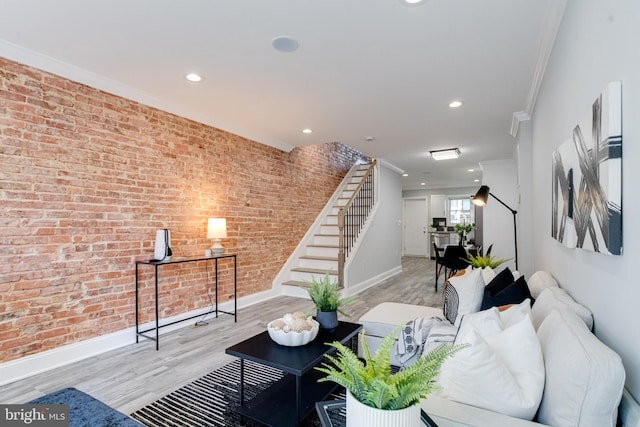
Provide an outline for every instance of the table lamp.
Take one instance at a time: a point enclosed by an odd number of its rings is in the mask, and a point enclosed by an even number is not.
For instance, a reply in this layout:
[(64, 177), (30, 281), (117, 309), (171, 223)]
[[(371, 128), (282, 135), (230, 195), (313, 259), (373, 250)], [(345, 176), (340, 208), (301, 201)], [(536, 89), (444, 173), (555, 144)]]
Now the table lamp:
[(226, 222), (226, 218), (209, 218), (208, 221), (207, 234), (207, 238), (213, 239), (213, 246), (211, 247), (211, 251), (213, 256), (220, 256), (225, 251), (221, 244), (221, 239), (227, 237)]

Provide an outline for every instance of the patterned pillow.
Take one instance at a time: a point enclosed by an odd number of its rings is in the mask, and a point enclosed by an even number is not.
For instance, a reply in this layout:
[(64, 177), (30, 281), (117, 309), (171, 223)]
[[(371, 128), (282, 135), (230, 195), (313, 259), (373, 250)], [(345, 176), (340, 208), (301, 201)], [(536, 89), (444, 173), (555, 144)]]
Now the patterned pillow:
[(483, 300), (484, 283), (481, 269), (472, 269), (463, 275), (450, 278), (445, 289), (444, 302), (443, 311), (446, 319), (456, 326), (460, 326), (459, 325), (463, 315), (479, 311)]

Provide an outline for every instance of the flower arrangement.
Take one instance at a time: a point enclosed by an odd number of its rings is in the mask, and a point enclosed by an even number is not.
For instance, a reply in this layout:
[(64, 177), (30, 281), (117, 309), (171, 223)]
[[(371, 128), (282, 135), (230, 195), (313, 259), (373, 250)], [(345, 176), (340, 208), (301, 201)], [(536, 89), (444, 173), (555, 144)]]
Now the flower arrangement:
[(454, 229), (456, 232), (460, 237), (460, 239), (463, 244), (466, 242), (466, 238), (469, 232), (471, 232), (474, 228), (475, 230), (475, 225), (476, 224), (473, 223), (469, 224), (455, 224)]

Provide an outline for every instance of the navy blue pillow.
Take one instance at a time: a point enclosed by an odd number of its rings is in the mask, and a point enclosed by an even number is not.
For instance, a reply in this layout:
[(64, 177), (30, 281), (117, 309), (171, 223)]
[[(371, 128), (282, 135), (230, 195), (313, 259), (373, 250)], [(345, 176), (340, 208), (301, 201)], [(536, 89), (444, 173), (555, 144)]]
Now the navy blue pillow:
[(485, 291), (481, 308), (483, 310), (493, 307), (497, 307), (512, 304), (518, 304), (529, 298), (532, 305), (534, 301), (527, 284), (523, 276), (520, 276), (517, 280), (495, 294)]
[(500, 292), (508, 286), (514, 283), (514, 277), (512, 273), (508, 267), (499, 272), (485, 287), (485, 292), (489, 292), (492, 296)]

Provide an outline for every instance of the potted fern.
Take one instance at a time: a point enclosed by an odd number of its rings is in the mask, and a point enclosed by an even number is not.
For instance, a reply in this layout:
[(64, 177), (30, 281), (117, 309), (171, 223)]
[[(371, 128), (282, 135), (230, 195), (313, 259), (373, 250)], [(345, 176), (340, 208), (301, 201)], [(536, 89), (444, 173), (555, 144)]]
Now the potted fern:
[(399, 329), (383, 338), (380, 347), (373, 357), (364, 338), (364, 334), (360, 333), (360, 345), (363, 351), (363, 361), (352, 350), (338, 342), (330, 343), (336, 350), (336, 356), (325, 355), (331, 363), (325, 362), (316, 369), (328, 375), (318, 381), (333, 381), (347, 389), (347, 427), (382, 427), (393, 426), (416, 427), (421, 425), (419, 402), (437, 387), (435, 380), (444, 361), (464, 346), (443, 346), (438, 349), (425, 354), (412, 365), (396, 373), (391, 373), (390, 354)]
[(346, 316), (349, 316), (341, 310), (341, 307), (351, 304), (355, 301), (355, 297), (350, 297), (342, 298), (338, 288), (337, 280), (332, 280), (327, 272), (324, 277), (319, 282), (315, 277), (310, 281), (305, 281), (308, 293), (316, 308), (316, 319), (322, 328), (332, 331), (337, 327), (338, 323), (337, 314), (338, 312)]
[(488, 267), (493, 269), (497, 267), (509, 259), (496, 259), (492, 256), (488, 255), (479, 255), (481, 254), (476, 255), (468, 254), (468, 258), (464, 260), (469, 263), (473, 268), (478, 268), (482, 269)]

